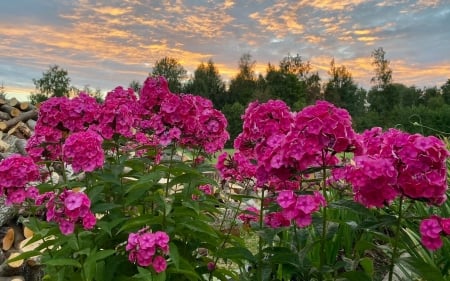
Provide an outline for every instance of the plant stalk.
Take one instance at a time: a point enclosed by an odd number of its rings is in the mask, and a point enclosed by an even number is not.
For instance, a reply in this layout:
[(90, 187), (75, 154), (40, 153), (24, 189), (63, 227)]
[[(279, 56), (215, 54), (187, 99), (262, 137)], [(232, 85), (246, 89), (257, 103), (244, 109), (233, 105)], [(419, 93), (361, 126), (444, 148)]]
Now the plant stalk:
[(403, 196), (401, 196), (399, 200), (398, 216), (396, 226), (396, 230), (394, 239), (393, 244), (393, 248), (390, 265), (389, 272), (388, 281), (392, 281), (395, 264), (395, 262), (398, 257), (398, 246), (401, 226), (401, 222), (403, 218), (403, 214), (402, 210), (403, 204)]
[(322, 208), (322, 234), (320, 244), (320, 253), (319, 276), (319, 281), (323, 281), (323, 266), (325, 265), (326, 251), (326, 247), (327, 221), (327, 210), (328, 200), (326, 180), (326, 152), (322, 150), (322, 186), (323, 184), (322, 191), (326, 203)]
[[(257, 279), (258, 281), (262, 281), (262, 277), (263, 267), (262, 269), (263, 257), (262, 253), (263, 247), (263, 239), (261, 235), (259, 235), (258, 246), (258, 255), (257, 274)], [(259, 224), (259, 230), (261, 233), (263, 226), (263, 221), (264, 201), (264, 192), (264, 188), (262, 188), (262, 192), (260, 205)]]

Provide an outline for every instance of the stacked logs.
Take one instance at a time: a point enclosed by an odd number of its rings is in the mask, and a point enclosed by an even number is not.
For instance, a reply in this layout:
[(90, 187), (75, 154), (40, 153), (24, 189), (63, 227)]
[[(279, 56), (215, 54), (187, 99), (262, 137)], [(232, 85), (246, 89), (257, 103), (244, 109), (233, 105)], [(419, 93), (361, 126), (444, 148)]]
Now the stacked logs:
[(37, 109), (28, 102), (19, 102), (16, 98), (6, 99), (0, 98), (0, 160), (9, 154), (14, 153), (26, 154), (25, 149), (26, 141), (33, 133), (38, 115)]
[(1, 247), (0, 260), (0, 281), (39, 281), (42, 277), (42, 271), (38, 256), (25, 258), (21, 257), (21, 253), (28, 253), (36, 249), (41, 243), (40, 241), (32, 242), (33, 236), (33, 232), (28, 228), (10, 221), (9, 223), (1, 227), (0, 228), (0, 243)]
[[(22, 253), (30, 251), (37, 247), (37, 242), (30, 243), (32, 238), (32, 232), (17, 221), (18, 211), (14, 206), (5, 205), (5, 198), (0, 197), (0, 281), (36, 281), (42, 279), (42, 271), (38, 257), (34, 257), (23, 259), (18, 256)], [(37, 109), (28, 102), (23, 102), (19, 101), (15, 98), (7, 99), (0, 97), (0, 161), (12, 154), (17, 153), (25, 155), (26, 153), (25, 148), (27, 141), (33, 134), (38, 114)]]

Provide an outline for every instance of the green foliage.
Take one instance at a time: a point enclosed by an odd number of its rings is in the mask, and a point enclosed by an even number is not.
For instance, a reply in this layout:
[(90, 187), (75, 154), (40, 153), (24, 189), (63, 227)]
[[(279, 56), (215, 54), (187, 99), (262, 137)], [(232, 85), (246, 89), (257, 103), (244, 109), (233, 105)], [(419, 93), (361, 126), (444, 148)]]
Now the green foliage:
[(371, 78), (371, 82), (375, 84), (375, 88), (380, 89), (384, 89), (392, 83), (392, 70), (389, 65), (390, 63), (385, 57), (386, 51), (381, 47), (374, 50), (371, 55), (372, 59), (372, 64), (375, 69), (375, 76)]
[(328, 73), (330, 77), (324, 88), (324, 94), (325, 100), (329, 101), (337, 106), (347, 109), (352, 116), (359, 116), (364, 111), (365, 93), (362, 91), (358, 91), (358, 88), (352, 77), (351, 73), (349, 72), (345, 66), (336, 66), (333, 58), (330, 64), (330, 69)]
[[(198, 165), (189, 160), (175, 160), (174, 153), (179, 153), (180, 149), (169, 148), (167, 152), (169, 156), (158, 164), (148, 161), (147, 157), (137, 158), (124, 153), (110, 155), (103, 169), (86, 174), (84, 179), (73, 178), (61, 184), (53, 185), (57, 189), (67, 186), (83, 186), (91, 201), (91, 209), (97, 216), (97, 227), (89, 231), (77, 227), (74, 233), (66, 236), (60, 233), (58, 226), (53, 223), (48, 223), (32, 217), (25, 220), (28, 226), (35, 232), (34, 240), (46, 240), (37, 250), (45, 249), (41, 262), (45, 265), (45, 280), (129, 280), (131, 275), (136, 280), (208, 280), (217, 275), (220, 280), (225, 280), (236, 273), (223, 269), (211, 272), (206, 270), (208, 262), (216, 262), (219, 257), (228, 258), (242, 243), (218, 226), (224, 225), (225, 215), (221, 210), (224, 206), (216, 197), (202, 193), (197, 187), (206, 184), (218, 185), (215, 181), (204, 175), (202, 171), (211, 170), (210, 164)], [(128, 260), (125, 246), (129, 233), (136, 232), (146, 226), (154, 232), (160, 230), (167, 232), (171, 238), (168, 271), (158, 274), (148, 268), (137, 267)], [(46, 189), (48, 184), (42, 184), (39, 188)], [(41, 254), (33, 251), (32, 255)]]
[(245, 108), (242, 104), (236, 102), (232, 104), (226, 104), (221, 110), (223, 114), (224, 114), (228, 121), (228, 127), (227, 129), (230, 135), (230, 139), (228, 143), (227, 142), (227, 147), (232, 147), (233, 142), (240, 132), (241, 132), (242, 128), (243, 121), (240, 117), (244, 114)]
[(236, 77), (230, 81), (229, 91), (229, 95), (232, 102), (237, 102), (245, 106), (253, 99), (253, 95), (256, 84), (255, 73), (255, 61), (253, 61), (251, 55), (247, 53), (242, 55), (239, 62), (239, 71)]
[(212, 60), (208, 60), (207, 64), (201, 63), (197, 68), (194, 73), (194, 77), (186, 84), (184, 88), (184, 92), (199, 95), (207, 98), (211, 100), (216, 108), (222, 108), (226, 101), (226, 95), (225, 84), (222, 80), (220, 76), (217, 68), (214, 64)]
[(182, 82), (186, 77), (187, 72), (183, 67), (178, 61), (177, 59), (170, 57), (165, 57), (156, 61), (152, 70), (151, 75), (154, 76), (163, 76), (167, 79), (169, 88), (171, 92), (178, 93), (182, 92)]
[[(292, 108), (297, 102), (305, 105), (305, 97), (306, 83), (298, 78), (297, 74), (293, 72), (286, 72), (288, 71), (282, 68), (276, 69), (273, 66), (269, 65), (267, 70), (266, 79), (266, 85), (268, 93), (272, 99), (280, 99), (282, 100)], [(287, 65), (286, 69), (290, 69)]]
[[(67, 70), (62, 69), (58, 65), (54, 65), (49, 67), (47, 71), (43, 73), (43, 76), (39, 79), (32, 79), (37, 91), (37, 94), (44, 95), (48, 97), (58, 97), (67, 96), (70, 91), (70, 83), (71, 79), (69, 78)], [(39, 100), (39, 97), (35, 98)]]

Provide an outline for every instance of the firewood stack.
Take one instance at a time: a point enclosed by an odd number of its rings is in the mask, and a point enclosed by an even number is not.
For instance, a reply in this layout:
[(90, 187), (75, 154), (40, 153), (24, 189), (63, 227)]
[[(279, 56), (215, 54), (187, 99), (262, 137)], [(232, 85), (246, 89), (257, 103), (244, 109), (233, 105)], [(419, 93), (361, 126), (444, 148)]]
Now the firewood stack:
[[(19, 210), (13, 206), (9, 206), (5, 205), (5, 198), (0, 196), (0, 281), (37, 281), (42, 279), (42, 270), (39, 261), (39, 257), (34, 257), (23, 259), (13, 259), (23, 253), (32, 250), (37, 247), (38, 242), (29, 243), (32, 238), (32, 232), (17, 221)], [(28, 102), (20, 102), (16, 98), (6, 99), (0, 97), (0, 161), (12, 154), (18, 153), (24, 155), (26, 154), (25, 147), (28, 139), (32, 136), (38, 115), (37, 109)]]
[(0, 281), (37, 281), (42, 279), (42, 269), (39, 261), (40, 257), (37, 256), (25, 258), (21, 258), (20, 255), (35, 250), (40, 245), (41, 241), (32, 242), (33, 232), (28, 228), (14, 222), (15, 221), (11, 221), (0, 228), (0, 242), (1, 246), (0, 261)]
[(38, 115), (37, 109), (28, 102), (21, 102), (16, 99), (17, 98), (5, 99), (0, 98), (0, 160), (7, 157), (10, 154), (15, 153), (26, 154), (25, 149), (26, 141), (33, 133)]

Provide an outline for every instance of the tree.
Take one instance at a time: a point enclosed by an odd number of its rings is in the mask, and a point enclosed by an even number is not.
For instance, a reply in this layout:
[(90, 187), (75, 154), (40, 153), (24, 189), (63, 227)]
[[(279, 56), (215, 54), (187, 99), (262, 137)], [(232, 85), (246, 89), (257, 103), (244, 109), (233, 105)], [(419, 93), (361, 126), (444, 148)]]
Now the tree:
[(425, 88), (422, 94), (421, 99), (422, 103), (426, 106), (430, 108), (434, 108), (442, 106), (445, 102), (443, 97), (440, 92), (438, 88), (436, 86), (434, 87)]
[(379, 113), (386, 117), (386, 113), (391, 111), (395, 106), (399, 105), (400, 101), (400, 98), (398, 94), (392, 86), (392, 70), (389, 65), (390, 63), (385, 57), (385, 51), (380, 47), (372, 52), (372, 64), (375, 69), (375, 76), (370, 80), (374, 85), (368, 94), (368, 101), (370, 104), (370, 109)]
[(256, 62), (254, 61), (249, 53), (246, 53), (240, 57), (239, 64), (238, 63), (239, 71), (237, 76), (230, 81), (229, 93), (230, 103), (234, 103), (236, 101), (245, 106), (253, 99), (253, 95), (255, 90), (256, 83), (255, 74), (255, 66)]
[[(318, 72), (314, 72), (308, 76), (305, 82), (306, 83), (305, 100), (306, 105), (310, 105), (315, 103), (318, 100), (323, 99), (323, 95), (321, 91), (321, 79)], [(302, 108), (296, 108), (296, 110), (300, 109)]]
[(212, 101), (216, 108), (220, 108), (226, 103), (225, 96), (226, 91), (225, 84), (221, 78), (218, 70), (210, 58), (206, 64), (202, 62), (197, 68), (194, 73), (194, 77), (186, 84), (184, 88), (184, 92), (191, 93), (205, 97)]
[(227, 143), (226, 146), (228, 147), (232, 147), (235, 139), (239, 134), (242, 131), (243, 121), (240, 117), (244, 114), (245, 108), (243, 105), (238, 102), (234, 102), (233, 104), (226, 104), (221, 110), (222, 112), (225, 116), (228, 122), (228, 127), (227, 129), (230, 135), (230, 139)]
[(140, 95), (140, 91), (142, 87), (142, 86), (139, 81), (135, 80), (134, 80), (130, 82), (129, 87), (129, 88), (133, 89), (136, 94), (139, 95)]
[(57, 65), (52, 65), (47, 71), (43, 73), (43, 77), (39, 79), (32, 79), (38, 93), (45, 95), (47, 97), (58, 97), (67, 96), (70, 91), (70, 83), (71, 79), (69, 78), (67, 70), (62, 69)]
[(187, 71), (183, 67), (175, 58), (165, 57), (160, 60), (156, 61), (151, 74), (153, 76), (163, 76), (167, 79), (169, 88), (173, 93), (178, 93), (182, 91), (182, 82), (186, 77)]
[(382, 47), (374, 50), (371, 55), (372, 59), (372, 64), (375, 69), (375, 76), (371, 78), (371, 83), (374, 83), (378, 89), (384, 89), (392, 83), (392, 70), (389, 65), (390, 63), (385, 57), (385, 52)]
[(333, 58), (330, 64), (330, 69), (328, 73), (330, 77), (327, 83), (325, 84), (324, 95), (325, 100), (326, 100), (336, 105), (336, 106), (346, 108), (352, 116), (361, 114), (364, 110), (364, 98), (359, 95), (358, 87), (354, 81), (351, 74), (344, 65), (340, 66), (336, 66)]
[(266, 73), (266, 87), (268, 92), (270, 96), (276, 99), (280, 99), (284, 101), (288, 106), (293, 107), (295, 103), (300, 101), (303, 105), (305, 101), (305, 91), (306, 85), (304, 81), (300, 81), (297, 74), (293, 72), (289, 72), (289, 68), (281, 68), (277, 69), (273, 66), (269, 64)]
[(78, 90), (77, 89), (76, 95), (79, 95), (80, 92), (83, 92), (94, 98), (95, 98), (98, 103), (102, 103), (104, 102), (104, 98), (103, 94), (102, 94), (100, 89), (91, 89), (89, 85), (85, 85), (82, 91)]
[(444, 100), (446, 104), (450, 104), (450, 79), (448, 79), (445, 84), (441, 86), (441, 93)]
[(2, 84), (0, 86), (0, 98), (5, 99), (6, 99), (5, 87), (4, 86), (2, 81)]
[(279, 66), (281, 71), (285, 73), (288, 73), (296, 75), (298, 79), (303, 81), (306, 80), (311, 69), (311, 65), (310, 65), (309, 61), (305, 62), (303, 60), (299, 54), (298, 54), (294, 57), (289, 54), (287, 55), (289, 56), (284, 57), (280, 62)]

